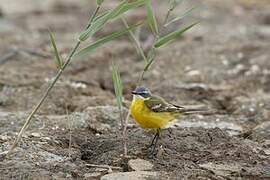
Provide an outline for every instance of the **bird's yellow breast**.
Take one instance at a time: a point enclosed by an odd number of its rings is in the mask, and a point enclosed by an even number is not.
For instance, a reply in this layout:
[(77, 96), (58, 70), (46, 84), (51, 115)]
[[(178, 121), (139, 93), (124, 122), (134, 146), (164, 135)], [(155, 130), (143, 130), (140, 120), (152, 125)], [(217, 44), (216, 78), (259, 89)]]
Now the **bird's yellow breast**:
[(131, 110), (131, 114), (137, 123), (143, 128), (162, 128), (166, 127), (168, 123), (174, 119), (175, 119), (175, 116), (172, 114), (168, 112), (154, 112), (149, 109), (145, 104), (143, 99), (136, 97), (134, 97), (130, 108)]

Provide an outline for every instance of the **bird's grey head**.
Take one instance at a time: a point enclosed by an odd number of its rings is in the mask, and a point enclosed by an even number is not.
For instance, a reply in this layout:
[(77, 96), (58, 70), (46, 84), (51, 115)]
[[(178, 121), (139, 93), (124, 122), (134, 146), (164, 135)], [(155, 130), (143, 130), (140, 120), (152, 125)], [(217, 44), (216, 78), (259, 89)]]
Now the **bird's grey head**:
[(151, 92), (146, 88), (142, 86), (137, 87), (133, 92), (132, 90), (132, 94), (141, 98), (145, 99), (150, 97), (151, 96)]

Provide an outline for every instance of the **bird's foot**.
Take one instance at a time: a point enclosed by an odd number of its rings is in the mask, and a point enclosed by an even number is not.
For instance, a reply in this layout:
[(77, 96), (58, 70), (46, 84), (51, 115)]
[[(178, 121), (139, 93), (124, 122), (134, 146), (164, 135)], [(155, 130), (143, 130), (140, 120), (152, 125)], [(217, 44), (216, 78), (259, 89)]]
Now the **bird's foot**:
[(154, 159), (152, 158), (156, 157), (157, 153), (158, 153), (158, 149), (159, 147), (154, 144), (148, 147), (147, 157), (151, 159)]

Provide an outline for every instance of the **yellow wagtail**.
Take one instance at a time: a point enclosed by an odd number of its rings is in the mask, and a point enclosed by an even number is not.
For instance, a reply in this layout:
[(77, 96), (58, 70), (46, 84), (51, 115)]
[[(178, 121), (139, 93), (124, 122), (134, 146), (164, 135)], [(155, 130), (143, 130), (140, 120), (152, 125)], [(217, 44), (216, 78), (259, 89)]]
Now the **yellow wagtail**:
[(156, 147), (156, 145), (160, 135), (160, 130), (164, 128), (171, 122), (176, 119), (179, 115), (184, 114), (189, 114), (192, 112), (199, 112), (204, 110), (196, 109), (190, 109), (175, 105), (165, 101), (163, 98), (153, 95), (151, 93), (147, 88), (143, 87), (138, 87), (133, 91), (132, 92), (133, 96), (133, 100), (130, 108), (131, 110), (131, 114), (137, 123), (143, 128), (156, 129), (157, 131), (151, 143), (150, 147), (152, 147), (151, 153), (153, 153)]

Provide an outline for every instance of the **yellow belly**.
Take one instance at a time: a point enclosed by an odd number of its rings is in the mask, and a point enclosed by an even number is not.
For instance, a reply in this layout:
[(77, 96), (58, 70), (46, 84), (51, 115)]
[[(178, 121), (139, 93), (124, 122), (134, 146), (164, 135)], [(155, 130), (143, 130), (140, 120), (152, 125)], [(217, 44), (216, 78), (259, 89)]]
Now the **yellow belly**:
[(175, 119), (175, 116), (167, 112), (163, 112), (159, 113), (160, 112), (155, 112), (151, 111), (148, 107), (144, 105), (144, 101), (143, 99), (135, 98), (137, 99), (134, 98), (131, 105), (130, 110), (131, 108), (131, 114), (137, 123), (143, 128), (165, 128), (169, 122)]

